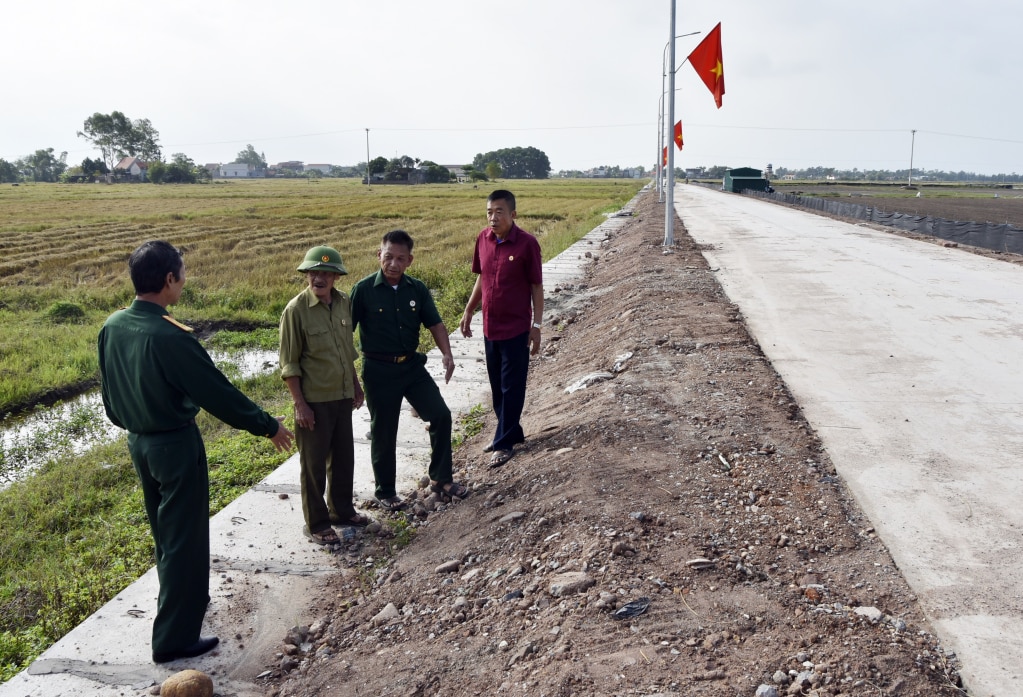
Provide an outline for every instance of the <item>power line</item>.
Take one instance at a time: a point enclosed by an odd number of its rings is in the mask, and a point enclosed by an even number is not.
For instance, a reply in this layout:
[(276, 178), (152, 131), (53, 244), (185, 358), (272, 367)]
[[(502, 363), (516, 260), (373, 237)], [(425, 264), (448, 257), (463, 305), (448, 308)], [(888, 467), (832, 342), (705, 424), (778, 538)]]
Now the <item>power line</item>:
[[(654, 128), (654, 123), (633, 123), (631, 124), (616, 124), (573, 126), (552, 126), (507, 128), (371, 128), (375, 132), (410, 133), (437, 133), (441, 132), (460, 133), (509, 132), (587, 130), (595, 130), (621, 128)], [(302, 138), (330, 136), (351, 133), (363, 133), (365, 128), (354, 128), (303, 134), (251, 137), (226, 140), (189, 143), (175, 143), (162, 145), (161, 149), (196, 147), (215, 145), (227, 145), (243, 143), (252, 143)]]

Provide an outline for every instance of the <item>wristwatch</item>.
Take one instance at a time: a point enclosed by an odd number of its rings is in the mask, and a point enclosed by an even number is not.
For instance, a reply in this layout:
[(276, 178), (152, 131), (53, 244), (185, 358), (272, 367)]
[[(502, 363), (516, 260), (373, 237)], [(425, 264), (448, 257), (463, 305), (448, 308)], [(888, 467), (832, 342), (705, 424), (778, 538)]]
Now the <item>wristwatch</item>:
[(533, 328), (540, 329), (542, 328), (542, 325), (534, 322), (532, 325)]

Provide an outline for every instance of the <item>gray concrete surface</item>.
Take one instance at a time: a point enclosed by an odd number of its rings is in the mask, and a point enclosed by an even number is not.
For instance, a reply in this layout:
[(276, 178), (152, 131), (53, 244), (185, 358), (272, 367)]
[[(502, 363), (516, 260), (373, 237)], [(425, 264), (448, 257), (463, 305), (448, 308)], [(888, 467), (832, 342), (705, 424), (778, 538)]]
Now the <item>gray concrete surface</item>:
[[(191, 667), (211, 674), (217, 694), (246, 697), (264, 694), (260, 676), (290, 627), (315, 620), (314, 600), (327, 577), (338, 569), (329, 552), (308, 542), (302, 535), (303, 520), (299, 490), (299, 467), (297, 454), (211, 519), (211, 603), (202, 633), (219, 635), (223, 643), (209, 655), (158, 665), (151, 663), (151, 625), (159, 587), (154, 567), (44, 653), (29, 668), (0, 686), (0, 697), (116, 697), (139, 692), (177, 672)], [(439, 352), (434, 348), (427, 364), (456, 418), (479, 404), (490, 407), (490, 395), (483, 355), (482, 318), (476, 313), (471, 340), (462, 338), (455, 327), (450, 339), (457, 366), (451, 382), (445, 385)], [(555, 286), (579, 280), (601, 243), (627, 222), (629, 217), (612, 217), (562, 253), (544, 264), (545, 294), (551, 293)], [(398, 490), (412, 490), (427, 470), (430, 443), (423, 422), (412, 416), (406, 404), (399, 422)], [(356, 455), (355, 496), (365, 500), (373, 496), (373, 476), (369, 461), (369, 416), (365, 407), (355, 413)]]
[(694, 185), (677, 185), (674, 197), (676, 211), (710, 263), (731, 300), (741, 309), (749, 328), (823, 440), (830, 457), (891, 552), (945, 646), (958, 653), (969, 693), (978, 697), (1023, 696), (1023, 346), (1023, 268), (1005, 262)]

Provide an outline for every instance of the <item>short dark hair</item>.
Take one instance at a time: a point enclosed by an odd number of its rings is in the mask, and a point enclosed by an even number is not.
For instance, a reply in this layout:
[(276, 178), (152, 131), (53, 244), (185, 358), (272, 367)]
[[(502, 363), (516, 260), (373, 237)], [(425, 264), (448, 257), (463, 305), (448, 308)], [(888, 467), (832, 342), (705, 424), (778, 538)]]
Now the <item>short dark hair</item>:
[(136, 294), (158, 293), (165, 287), (167, 273), (172, 273), (176, 281), (180, 278), (183, 262), (181, 251), (169, 243), (161, 240), (151, 240), (143, 243), (133, 251), (129, 258), (128, 263), (130, 275)]
[(494, 190), (487, 199), (488, 203), (500, 200), (505, 200), (508, 204), (511, 211), (516, 211), (516, 202), (514, 194), (507, 190)]
[(388, 244), (405, 245), (411, 254), (413, 248), (414, 242), (408, 232), (400, 229), (396, 229), (388, 232), (383, 235), (382, 244)]

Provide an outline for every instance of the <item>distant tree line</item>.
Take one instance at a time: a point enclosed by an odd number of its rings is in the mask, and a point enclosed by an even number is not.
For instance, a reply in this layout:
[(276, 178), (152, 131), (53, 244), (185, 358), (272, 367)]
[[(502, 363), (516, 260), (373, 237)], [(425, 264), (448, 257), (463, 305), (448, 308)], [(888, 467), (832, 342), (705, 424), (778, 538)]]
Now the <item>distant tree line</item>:
[[(605, 165), (589, 169), (585, 171), (576, 169), (562, 170), (558, 171), (557, 176), (564, 178), (634, 178), (647, 176), (647, 172), (644, 166), (638, 165), (633, 167), (609, 166)], [(652, 171), (649, 176), (654, 176)]]
[(7, 183), (24, 181), (47, 182), (58, 182), (67, 169), (67, 152), (55, 153), (53, 148), (37, 150), (32, 154), (10, 162), (0, 158), (0, 182)]
[[(77, 181), (90, 181), (114, 173), (115, 165), (124, 157), (135, 157), (147, 164), (147, 179), (155, 183), (191, 183), (208, 181), (213, 174), (183, 153), (174, 153), (169, 161), (163, 159), (159, 142), (159, 133), (148, 119), (132, 119), (118, 110), (107, 114), (97, 112), (84, 120), (82, 129), (76, 133), (100, 151), (99, 159), (84, 158), (80, 165), (67, 165), (67, 152), (56, 153), (53, 148), (39, 149), (29, 155), (10, 161), (0, 158), (0, 183)], [(915, 181), (1023, 184), (1023, 175), (1014, 172), (986, 175), (963, 171), (923, 170), (847, 170), (819, 166), (797, 169), (778, 166), (768, 176), (773, 179), (788, 177), (803, 180), (827, 180), (885, 182)], [(382, 157), (348, 166), (330, 166), (329, 171), (280, 169), (275, 176), (306, 177), (365, 177), (366, 173), (390, 182), (443, 183), (454, 179), (454, 173), (434, 162), (404, 155), (390, 159)], [(462, 168), (470, 181), (486, 181), (503, 177), (513, 179), (548, 179), (552, 168), (546, 153), (534, 147), (513, 147), (478, 154)], [(716, 165), (711, 167), (675, 168), (675, 177), (722, 179), (731, 166)], [(234, 163), (247, 164), (265, 173), (269, 168), (265, 155), (249, 143), (235, 158)], [(561, 176), (589, 176), (618, 177), (627, 176), (620, 166), (607, 166), (584, 172), (574, 170), (562, 171)], [(642, 172), (642, 167), (629, 169)]]
[(174, 153), (170, 162), (158, 160), (148, 164), (147, 179), (154, 184), (168, 183), (192, 183), (207, 182), (211, 180), (212, 174), (204, 167), (199, 166), (183, 153)]
[(514, 179), (546, 179), (550, 176), (551, 167), (547, 155), (542, 151), (534, 147), (516, 147), (477, 154), (471, 163), (474, 170), (484, 172), (492, 179), (498, 176)]
[(453, 176), (449, 169), (429, 160), (422, 160), (405, 155), (388, 160), (383, 157), (377, 157), (369, 162), (369, 176), (382, 175), (381, 179), (386, 182), (425, 183), (445, 183), (451, 181)]

